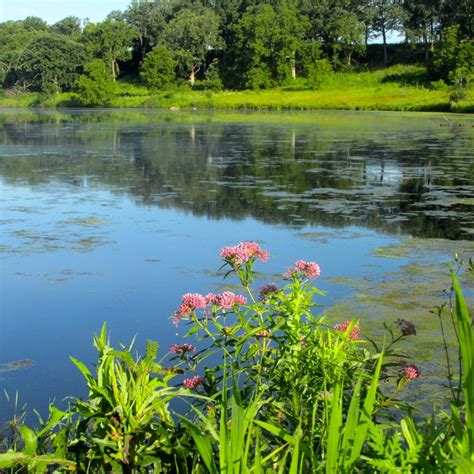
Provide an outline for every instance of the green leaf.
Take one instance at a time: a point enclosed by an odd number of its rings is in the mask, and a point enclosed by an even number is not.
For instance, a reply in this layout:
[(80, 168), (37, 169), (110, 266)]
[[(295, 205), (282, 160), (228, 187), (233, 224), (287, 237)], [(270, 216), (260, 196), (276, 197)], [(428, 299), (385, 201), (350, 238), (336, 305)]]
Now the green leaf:
[(198, 451), (201, 456), (206, 467), (211, 474), (217, 474), (218, 470), (214, 462), (214, 456), (211, 443), (208, 436), (202, 433), (200, 429), (195, 425), (184, 417), (180, 417), (180, 418), (189, 430), (196, 444)]
[(23, 465), (30, 465), (36, 463), (42, 463), (46, 466), (51, 465), (60, 465), (69, 470), (76, 470), (76, 464), (75, 462), (49, 455), (30, 456), (23, 452), (8, 451), (5, 453), (0, 453), (0, 468), (6, 468), (13, 467), (18, 464)]
[(473, 356), (473, 352), (474, 338), (471, 320), (463, 295), (462, 291), (454, 271), (452, 270), (452, 276), (453, 286), (456, 297), (456, 318), (463, 369), (463, 387), (466, 410), (466, 425), (468, 432), (470, 451), (474, 452), (474, 444), (473, 435), (474, 389)]
[(339, 380), (335, 385), (332, 400), (331, 416), (330, 418), (328, 435), (326, 469), (326, 473), (337, 473), (339, 455), (338, 457), (340, 441), (342, 421), (342, 384)]
[(418, 448), (421, 441), (421, 437), (416, 429), (414, 422), (412, 418), (406, 418), (401, 420), (400, 425), (401, 425), (402, 433), (410, 449), (411, 450), (417, 452)]
[(37, 448), (37, 438), (34, 432), (29, 428), (25, 425), (21, 425), (18, 429), (21, 435), (24, 442), (24, 451), (25, 455), (32, 455), (36, 454)]
[(351, 465), (357, 461), (359, 457), (371, 423), (371, 418), (375, 401), (383, 358), (383, 353), (379, 355), (379, 360), (365, 399), (362, 412), (360, 415), (359, 425), (357, 429), (357, 433), (355, 438), (350, 461)]
[(93, 380), (92, 374), (91, 373), (85, 364), (75, 358), (71, 356), (70, 355), (70, 360), (76, 365), (88, 382), (91, 378)]

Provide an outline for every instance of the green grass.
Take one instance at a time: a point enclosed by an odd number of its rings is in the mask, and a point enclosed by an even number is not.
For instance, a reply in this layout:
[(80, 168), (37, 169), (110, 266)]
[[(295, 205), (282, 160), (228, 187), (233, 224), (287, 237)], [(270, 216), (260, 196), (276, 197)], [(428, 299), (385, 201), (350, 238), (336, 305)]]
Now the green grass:
[[(185, 86), (153, 95), (146, 87), (135, 82), (121, 81), (117, 82), (114, 96), (110, 103), (110, 107), (119, 108), (155, 108), (253, 110), (304, 110), (327, 109), (357, 110), (463, 112), (474, 113), (474, 88), (469, 89), (464, 100), (459, 102), (451, 102), (449, 87), (431, 87), (425, 68), (418, 66), (394, 66), (389, 68), (358, 72), (337, 72), (328, 77), (317, 90), (310, 90), (305, 87), (303, 79), (284, 87), (266, 90), (238, 91), (197, 91)], [(63, 93), (47, 98), (36, 93), (27, 93), (14, 97), (6, 97), (0, 94), (0, 107), (20, 108), (37, 106), (48, 107), (58, 107), (77, 106), (76, 95), (69, 93)]]

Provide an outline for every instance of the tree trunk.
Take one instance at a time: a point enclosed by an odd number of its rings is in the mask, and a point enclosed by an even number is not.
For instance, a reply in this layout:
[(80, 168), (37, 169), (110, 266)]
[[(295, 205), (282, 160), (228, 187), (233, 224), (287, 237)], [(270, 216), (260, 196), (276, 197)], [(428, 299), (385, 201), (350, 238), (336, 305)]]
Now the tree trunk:
[(429, 59), (429, 49), (428, 38), (426, 33), (423, 33), (423, 41), (425, 57), (425, 63), (428, 63)]
[(384, 63), (385, 65), (388, 61), (387, 45), (386, 40), (386, 33), (385, 26), (383, 26), (382, 31), (383, 43), (383, 47)]
[(294, 51), (292, 52), (291, 67), (291, 75), (293, 80), (297, 79), (296, 78), (296, 52)]
[(194, 66), (191, 70), (189, 82), (190, 82), (191, 87), (193, 87), (195, 83), (195, 73)]
[(113, 58), (111, 61), (111, 71), (113, 80), (115, 81), (116, 77), (115, 72), (115, 61)]

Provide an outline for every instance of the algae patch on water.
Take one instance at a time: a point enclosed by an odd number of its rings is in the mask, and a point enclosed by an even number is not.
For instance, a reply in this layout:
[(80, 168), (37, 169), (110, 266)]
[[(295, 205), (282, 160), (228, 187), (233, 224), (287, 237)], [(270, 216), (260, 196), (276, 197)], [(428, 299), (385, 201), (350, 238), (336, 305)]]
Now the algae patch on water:
[(0, 373), (11, 372), (31, 366), (34, 362), (32, 360), (28, 359), (23, 359), (21, 360), (11, 361), (4, 363), (0, 364)]
[(64, 251), (89, 252), (100, 246), (111, 243), (109, 236), (110, 231), (108, 227), (110, 223), (108, 220), (94, 216), (86, 216), (63, 220), (57, 220), (55, 219), (40, 226), (36, 224), (32, 225), (28, 228), (11, 229), (8, 233), (10, 240), (3, 253), (10, 253), (31, 254)]
[(91, 217), (77, 218), (62, 221), (58, 224), (63, 226), (73, 225), (91, 227), (98, 227), (106, 225), (109, 223), (108, 221), (92, 216)]
[[(397, 270), (383, 273), (370, 273), (360, 277), (347, 277), (343, 276), (329, 280), (332, 284), (343, 285), (351, 290), (351, 294), (324, 312), (335, 323), (354, 318), (359, 320), (363, 335), (375, 338), (381, 345), (387, 333), (382, 325), (388, 324), (397, 332), (396, 321), (401, 318), (411, 322), (416, 326), (417, 335), (408, 337), (403, 344), (403, 353), (410, 357), (420, 365), (423, 375), (418, 384), (418, 390), (421, 395), (410, 401), (428, 406), (432, 402), (441, 402), (445, 400), (447, 375), (445, 352), (441, 330), (441, 323), (445, 332), (448, 352), (452, 361), (457, 360), (457, 343), (448, 306), (441, 309), (449, 300), (451, 285), (450, 269), (454, 262), (455, 253), (466, 261), (474, 255), (474, 242), (431, 239), (406, 238), (393, 245), (373, 250), (373, 256), (381, 258), (400, 259), (400, 265)], [(473, 287), (474, 275), (465, 264), (460, 270), (459, 277), (470, 312), (473, 315), (474, 301)]]

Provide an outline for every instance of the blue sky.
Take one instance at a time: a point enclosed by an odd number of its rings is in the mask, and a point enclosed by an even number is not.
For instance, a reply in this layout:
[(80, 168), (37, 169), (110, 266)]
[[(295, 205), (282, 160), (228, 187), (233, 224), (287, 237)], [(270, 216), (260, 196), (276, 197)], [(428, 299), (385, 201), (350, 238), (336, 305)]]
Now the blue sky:
[(123, 11), (131, 2), (131, 0), (0, 0), (0, 22), (11, 20), (20, 20), (30, 16), (36, 16), (41, 18), (51, 24), (67, 16), (76, 16), (82, 19), (89, 18), (90, 21), (95, 22), (103, 20), (112, 10), (119, 10)]

